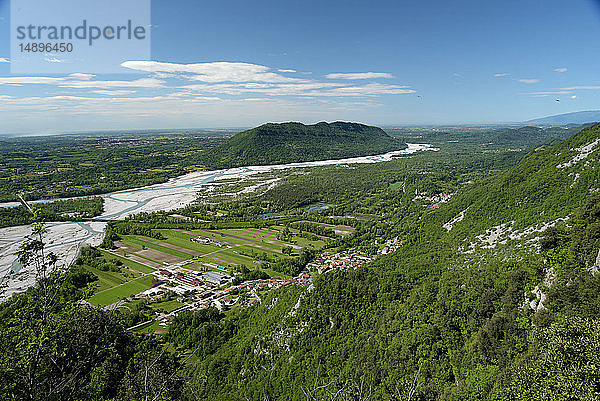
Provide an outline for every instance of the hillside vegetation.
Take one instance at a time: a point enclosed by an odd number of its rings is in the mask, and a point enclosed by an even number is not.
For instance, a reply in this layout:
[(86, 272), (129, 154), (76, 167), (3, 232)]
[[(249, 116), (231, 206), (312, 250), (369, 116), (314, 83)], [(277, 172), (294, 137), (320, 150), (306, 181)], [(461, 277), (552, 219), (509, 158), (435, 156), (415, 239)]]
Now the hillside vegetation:
[[(88, 218), (96, 217), (102, 213), (104, 200), (100, 197), (89, 197), (85, 198), (59, 200), (48, 203), (40, 203), (34, 204), (34, 209), (37, 209), (38, 214), (37, 218), (47, 221), (81, 221)], [(20, 205), (14, 207), (0, 208), (0, 228), (30, 224), (34, 222), (35, 218), (24, 206)]]
[(340, 122), (328, 123), (322, 122), (312, 125), (306, 125), (294, 122), (278, 124), (269, 123), (237, 134), (216, 148), (211, 154), (207, 164), (213, 167), (232, 167), (254, 165), (277, 164), (343, 158), (378, 154), (406, 147), (401, 143), (396, 141), (379, 128), (355, 123)]
[[(414, 387), (416, 400), (591, 400), (599, 398), (600, 379), (595, 372), (600, 331), (598, 287), (600, 283), (596, 258), (600, 244), (600, 198), (594, 195), (598, 187), (598, 150), (600, 125), (596, 125), (553, 147), (542, 147), (529, 154), (518, 166), (463, 191), (438, 209), (429, 209), (420, 216), (404, 216), (397, 222), (407, 242), (396, 252), (356, 271), (335, 272), (318, 278), (313, 291), (307, 291), (294, 316), (285, 318), (298, 295), (291, 292), (279, 292), (252, 313), (232, 318), (239, 331), (198, 365), (196, 375), (205, 378), (201, 386), (204, 396), (215, 399), (230, 399), (241, 393), (255, 400), (266, 392), (274, 399), (303, 399), (304, 390), (316, 382), (332, 391), (346, 391), (357, 395), (361, 387), (376, 400), (406, 399)], [(513, 221), (516, 232), (510, 230), (493, 242), (482, 241), (495, 226)], [(363, 241), (382, 227), (373, 226), (356, 231)], [(442, 226), (466, 208), (465, 216), (448, 231)], [(231, 318), (222, 320), (222, 325), (231, 324)]]
[[(378, 165), (328, 167), (290, 177), (260, 197), (239, 199), (217, 205), (197, 205), (180, 213), (212, 212), (215, 206), (224, 212), (209, 224), (241, 223), (242, 218), (283, 210), (294, 216), (305, 214), (298, 193), (310, 193), (311, 201), (330, 202), (330, 209), (310, 215), (317, 221), (342, 221), (355, 227), (354, 233), (326, 244), (335, 249), (355, 248), (374, 255), (378, 240), (399, 237), (404, 241), (398, 249), (358, 268), (316, 274), (310, 286), (285, 286), (262, 294), (261, 302), (249, 308), (219, 312), (214, 309), (186, 311), (174, 318), (164, 337), (147, 339), (124, 331), (136, 310), (105, 311), (85, 308), (78, 303), (95, 283), (93, 275), (77, 269), (63, 277), (58, 306), (44, 314), (44, 285), (14, 297), (0, 306), (0, 393), (4, 398), (61, 400), (158, 399), (185, 400), (326, 400), (334, 398), (348, 400), (596, 400), (600, 398), (599, 352), (600, 348), (600, 257), (600, 124), (586, 128), (560, 144), (536, 147), (515, 166), (488, 176), (481, 172), (507, 164), (507, 159), (470, 159), (460, 165), (448, 160), (405, 158)], [(167, 216), (155, 213), (122, 223), (156, 230), (161, 228)], [(450, 199), (434, 204), (423, 197), (456, 191)], [(91, 367), (81, 368), (81, 360), (90, 361)]]

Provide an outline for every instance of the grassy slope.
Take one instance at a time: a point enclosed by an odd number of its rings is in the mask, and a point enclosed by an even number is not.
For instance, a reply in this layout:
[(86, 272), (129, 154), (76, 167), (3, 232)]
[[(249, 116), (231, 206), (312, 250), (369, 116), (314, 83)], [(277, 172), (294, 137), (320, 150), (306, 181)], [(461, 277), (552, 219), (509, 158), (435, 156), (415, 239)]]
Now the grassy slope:
[(97, 293), (90, 297), (89, 302), (98, 306), (104, 306), (118, 301), (123, 298), (125, 298), (143, 291), (152, 287), (152, 281), (155, 276), (147, 275), (146, 276), (133, 280), (107, 290)]

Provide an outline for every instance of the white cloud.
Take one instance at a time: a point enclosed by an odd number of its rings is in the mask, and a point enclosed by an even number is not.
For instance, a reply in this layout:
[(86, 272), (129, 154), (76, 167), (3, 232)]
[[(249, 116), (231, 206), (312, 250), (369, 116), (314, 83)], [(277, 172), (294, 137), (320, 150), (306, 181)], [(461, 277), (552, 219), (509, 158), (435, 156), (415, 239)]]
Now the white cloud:
[(287, 83), (281, 84), (259, 83), (243, 83), (195, 84), (186, 85), (181, 88), (183, 89), (201, 92), (205, 92), (232, 95), (238, 95), (246, 93), (260, 93), (264, 95), (277, 96), (303, 95), (313, 90), (343, 86), (341, 84), (335, 83), (307, 82), (305, 83)]
[[(220, 62), (182, 64), (151, 61), (125, 61), (122, 66), (131, 69), (150, 73), (150, 77), (141, 78), (129, 81), (119, 80), (104, 80), (94, 79), (96, 75), (76, 73), (63, 77), (0, 77), (0, 85), (12, 85), (35, 84), (55, 85), (65, 88), (86, 88), (102, 90), (117, 88), (150, 88), (178, 89), (199, 95), (203, 93), (233, 95), (242, 95), (246, 93), (258, 93), (262, 95), (273, 96), (365, 96), (415, 93), (415, 91), (407, 86), (372, 83), (364, 85), (353, 85), (343, 82), (320, 82), (316, 80), (292, 78), (273, 72), (266, 66), (246, 63)], [(331, 79), (354, 80), (376, 78), (394, 78), (390, 73), (363, 72), (365, 73), (333, 73), (326, 76)], [(190, 85), (174, 86), (163, 79), (186, 79)], [(280, 68), (279, 72), (291, 72), (296, 70)], [(203, 83), (192, 84), (195, 80)]]
[(575, 86), (571, 87), (561, 88), (564, 90), (571, 90), (569, 91), (576, 90), (600, 90), (600, 86)]
[(92, 80), (66, 80), (58, 85), (62, 87), (75, 88), (112, 88), (116, 87), (127, 88), (133, 87), (140, 88), (158, 88), (163, 87), (164, 81), (153, 78), (142, 78), (132, 81), (114, 81)]
[(174, 78), (186, 78), (186, 76), (181, 74), (171, 73), (159, 72), (155, 72), (150, 75), (153, 77), (161, 79)]
[(571, 94), (572, 92), (573, 91), (564, 90), (560, 90), (558, 91), (547, 91), (531, 92), (523, 93), (524, 95), (537, 96), (535, 97), (543, 96), (562, 95)]
[(103, 95), (117, 96), (126, 95), (132, 94), (137, 92), (134, 90), (93, 90), (89, 92), (91, 93)]
[(600, 90), (600, 86), (596, 85), (578, 85), (580, 86), (575, 86), (559, 88), (547, 91), (521, 93), (525, 95), (535, 96), (539, 97), (540, 96), (565, 95), (573, 95), (569, 98), (574, 99), (578, 97), (572, 92), (584, 90), (592, 90), (590, 91)]
[(305, 80), (287, 77), (276, 73), (270, 72), (270, 67), (255, 64), (235, 62), (217, 62), (186, 64), (169, 63), (152, 61), (126, 61), (120, 66), (139, 71), (165, 73), (192, 73), (191, 79), (204, 82), (216, 83), (221, 82), (302, 82)]
[(2, 57), (0, 57), (0, 63), (10, 63), (10, 60)]
[[(87, 128), (92, 119), (96, 128), (111, 127), (118, 122), (131, 125), (136, 121), (157, 126), (173, 125), (226, 126), (234, 121), (244, 121), (249, 125), (267, 120), (303, 119), (307, 121), (358, 119), (368, 110), (380, 107), (377, 96), (409, 94), (417, 92), (411, 87), (390, 81), (386, 84), (364, 81), (353, 82), (346, 74), (337, 81), (306, 77), (302, 79), (286, 77), (280, 73), (293, 70), (279, 70), (255, 64), (222, 62), (210, 63), (180, 64), (145, 61), (127, 61), (123, 66), (143, 73), (128, 80), (104, 80), (93, 74), (74, 73), (69, 75), (49, 77), (23, 76), (0, 77), (0, 87), (15, 86), (48, 85), (53, 94), (44, 95), (44, 87), (36, 87), (37, 96), (0, 97), (0, 114), (10, 116), (12, 129), (51, 129), (42, 123), (59, 110), (69, 118), (69, 129), (76, 130), (79, 126)], [(11, 88), (7, 94), (14, 96), (21, 88)], [(388, 74), (384, 73), (355, 73), (360, 74)], [(57, 127), (64, 123), (56, 121)]]
[[(61, 88), (109, 90), (135, 88), (144, 88), (170, 90), (179, 90), (182, 94), (204, 96), (205, 94), (216, 95), (242, 96), (249, 94), (267, 96), (329, 97), (333, 96), (351, 97), (404, 94), (416, 93), (409, 86), (390, 84), (373, 83), (352, 85), (347, 82), (322, 82), (315, 80), (296, 80), (281, 82), (264, 82), (259, 79), (266, 79), (263, 73), (258, 73), (258, 81), (236, 82), (250, 78), (239, 75), (233, 78), (230, 74), (227, 82), (203, 82), (207, 80), (218, 80), (225, 79), (223, 75), (214, 74), (209, 77), (201, 74), (176, 74), (177, 78), (187, 80), (187, 84), (183, 85), (156, 78), (156, 73), (152, 72), (151, 77), (141, 78), (129, 81), (121, 80), (99, 80), (92, 74), (75, 73), (64, 77), (0, 77), (0, 85), (26, 85), (30, 84), (47, 85), (54, 85)], [(97, 94), (110, 95), (120, 94), (119, 92), (110, 92), (93, 92)], [(203, 81), (195, 84), (194, 81)], [(120, 92), (123, 95), (129, 92)], [(228, 74), (233, 70), (229, 69)], [(174, 78), (170, 76), (164, 78)], [(169, 72), (164, 74), (173, 74)]]
[(297, 71), (293, 69), (278, 69), (278, 72), (285, 73), (296, 73)]
[(55, 63), (62, 63), (65, 61), (54, 57), (46, 57), (44, 60), (48, 62)]
[(511, 74), (505, 73), (497, 73), (493, 75), (495, 76), (493, 77), (503, 77), (508, 76)]
[(560, 67), (562, 68), (557, 68), (553, 70), (556, 72), (563, 73), (568, 71), (568, 68), (564, 67)]
[(365, 96), (407, 94), (417, 93), (416, 91), (407, 86), (390, 85), (373, 83), (365, 85), (335, 88), (317, 92), (309, 92), (308, 95), (323, 96), (352, 96), (356, 97)]
[(517, 81), (522, 83), (531, 84), (539, 83), (541, 81), (538, 79), (533, 79), (521, 78), (523, 79), (518, 79)]
[(389, 73), (367, 72), (361, 73), (332, 73), (325, 75), (326, 78), (333, 79), (342, 79), (351, 80), (368, 79), (383, 78), (390, 79), (395, 77)]
[(371, 96), (391, 94), (405, 94), (414, 93), (416, 91), (407, 86), (372, 83), (364, 85), (347, 85), (343, 83), (319, 82), (307, 82), (305, 83), (290, 83), (278, 84), (256, 83), (226, 84), (194, 84), (182, 86), (182, 89), (200, 93), (210, 93), (232, 95), (241, 95), (247, 93), (258, 93), (269, 96), (313, 96), (320, 97), (341, 96), (345, 97), (350, 96)]
[(124, 87), (134, 87), (157, 88), (163, 86), (164, 81), (153, 78), (142, 78), (131, 81), (114, 81), (92, 80), (93, 75), (89, 74), (79, 74), (75, 73), (65, 77), (36, 77), (32, 76), (20, 77), (0, 77), (0, 85), (5, 84), (31, 84), (56, 85), (60, 87), (73, 88), (101, 88)]
[(80, 73), (71, 73), (73, 74), (69, 74), (69, 77), (74, 79), (83, 80), (89, 80), (95, 76), (94, 74)]
[(3, 84), (48, 84), (46, 85), (58, 84), (65, 81), (65, 78), (43, 77), (38, 77), (30, 76), (28, 77), (0, 77), (0, 85)]

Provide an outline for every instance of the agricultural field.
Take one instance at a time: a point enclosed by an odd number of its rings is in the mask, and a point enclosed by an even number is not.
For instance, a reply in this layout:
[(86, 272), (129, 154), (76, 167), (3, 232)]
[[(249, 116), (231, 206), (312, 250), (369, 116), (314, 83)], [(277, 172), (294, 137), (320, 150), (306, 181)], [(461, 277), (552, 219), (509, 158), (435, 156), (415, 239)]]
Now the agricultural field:
[[(190, 230), (176, 229), (167, 229), (157, 230), (166, 238), (161, 240), (138, 236), (127, 236), (122, 241), (130, 252), (157, 264), (170, 265), (178, 264), (183, 265), (203, 266), (207, 268), (214, 268), (216, 264), (220, 269), (244, 265), (251, 267), (260, 267), (261, 261), (265, 254), (269, 258), (288, 257), (281, 252), (286, 247), (292, 247), (291, 256), (298, 254), (299, 250), (304, 247), (316, 249), (322, 248), (325, 242), (323, 239), (311, 240), (294, 235), (284, 241), (278, 238), (283, 227), (273, 227), (260, 229), (252, 228), (224, 229), (215, 230), (205, 229)], [(196, 237), (203, 242), (193, 242)], [(291, 231), (299, 233), (298, 229)]]
[[(86, 265), (86, 269), (97, 276), (96, 291), (89, 299), (90, 303), (99, 306), (105, 306), (133, 296), (152, 287), (158, 271), (165, 268), (179, 268), (191, 271), (196, 270), (208, 270), (228, 272), (233, 275), (242, 265), (250, 269), (260, 269), (272, 277), (285, 277), (286, 275), (268, 268), (268, 262), (284, 259), (289, 259), (299, 255), (302, 249), (321, 250), (331, 238), (321, 235), (309, 235), (296, 228), (275, 225), (270, 227), (259, 228), (211, 229), (163, 229), (157, 230), (162, 236), (162, 240), (139, 235), (123, 235), (119, 241), (115, 241), (115, 249), (101, 251), (101, 259), (107, 263), (120, 264), (118, 271), (105, 271), (93, 266)], [(337, 229), (343, 226), (331, 226)]]
[(227, 130), (214, 131), (196, 130), (192, 131), (151, 132), (143, 133), (107, 133), (8, 138), (0, 138), (0, 202), (17, 201), (16, 193), (23, 192), (26, 199), (30, 200), (87, 195), (93, 195), (158, 183), (191, 171), (204, 169), (204, 154), (222, 142), (234, 133)]
[(150, 274), (145, 274), (143, 276), (133, 280), (118, 284), (111, 288), (99, 291), (89, 298), (89, 302), (97, 306), (105, 306), (111, 304), (152, 287), (152, 283), (154, 276)]

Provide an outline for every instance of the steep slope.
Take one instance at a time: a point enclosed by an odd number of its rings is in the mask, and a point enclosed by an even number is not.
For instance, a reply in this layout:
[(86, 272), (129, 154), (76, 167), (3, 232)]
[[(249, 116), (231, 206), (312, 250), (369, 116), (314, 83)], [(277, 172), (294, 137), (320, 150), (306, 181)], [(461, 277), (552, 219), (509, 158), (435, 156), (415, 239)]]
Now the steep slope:
[(521, 163), (514, 168), (491, 178), (456, 196), (450, 204), (425, 218), (428, 222), (439, 225), (441, 220), (450, 225), (445, 230), (452, 241), (461, 241), (463, 247), (468, 247), (472, 240), (471, 235), (484, 235), (483, 240), (478, 241), (485, 247), (484, 241), (490, 247), (497, 243), (528, 237), (534, 234), (538, 236), (544, 226), (552, 225), (559, 219), (565, 219), (591, 195), (600, 191), (600, 123), (584, 129), (570, 138), (554, 146), (541, 146), (524, 158)]
[(559, 127), (545, 127), (543, 128), (531, 126), (523, 126), (525, 127), (501, 129), (497, 131), (495, 135), (490, 138), (490, 141), (499, 144), (506, 144), (512, 146), (520, 146), (527, 147), (532, 146), (535, 144), (545, 143), (549, 141), (563, 140), (568, 138), (584, 127), (571, 127), (567, 128)]
[(278, 164), (283, 163), (321, 160), (371, 155), (400, 149), (405, 147), (389, 136), (380, 128), (354, 123), (340, 122), (328, 123), (322, 122), (312, 125), (306, 125), (294, 122), (278, 124), (270, 123), (239, 133), (213, 151), (207, 164), (213, 167), (231, 167), (249, 165)]

